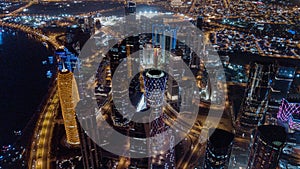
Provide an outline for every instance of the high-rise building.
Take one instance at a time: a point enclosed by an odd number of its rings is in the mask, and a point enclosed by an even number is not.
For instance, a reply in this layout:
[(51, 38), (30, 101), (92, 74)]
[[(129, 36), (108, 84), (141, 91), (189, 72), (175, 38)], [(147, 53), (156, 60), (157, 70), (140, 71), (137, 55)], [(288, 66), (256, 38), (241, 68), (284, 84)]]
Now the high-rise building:
[(109, 42), (108, 42), (110, 47), (111, 47), (108, 52), (108, 54), (107, 54), (110, 61), (110, 65), (112, 77), (114, 74), (114, 73), (119, 65), (122, 61), (125, 57), (126, 59), (126, 50), (121, 48), (120, 44), (117, 44), (117, 42), (113, 40), (109, 40)]
[(65, 130), (66, 132), (66, 137), (67, 143), (71, 145), (76, 146), (80, 144), (80, 142), (77, 124), (75, 110), (76, 103), (79, 101), (79, 98), (77, 86), (75, 79), (72, 72), (76, 67), (77, 59), (74, 54), (70, 53), (67, 49), (61, 49), (56, 51), (56, 55), (59, 57), (59, 61), (58, 65), (59, 71), (57, 79), (58, 90), (60, 101)]
[(125, 18), (126, 16), (125, 20), (127, 24), (124, 25), (126, 25), (124, 29), (128, 31), (125, 32), (130, 32), (134, 33), (136, 30), (137, 29), (136, 24), (136, 3), (133, 1), (128, 1), (125, 7)]
[(58, 68), (60, 72), (61, 71), (64, 69), (66, 69), (73, 72), (76, 67), (78, 59), (78, 57), (74, 54), (70, 52), (69, 52), (67, 48), (63, 48), (65, 49), (57, 49), (55, 52), (56, 57), (59, 58), (58, 64)]
[(182, 61), (182, 50), (175, 50), (172, 52), (172, 56), (169, 59), (169, 75), (167, 85), (168, 83), (167, 96), (168, 100), (172, 103), (177, 103), (179, 106), (179, 82), (182, 78), (182, 74), (183, 70), (182, 65), (181, 59)]
[(75, 94), (77, 89), (75, 79), (72, 72), (66, 69), (64, 69), (58, 73), (58, 78), (57, 76), (58, 84), (58, 90), (60, 101), (62, 112), (64, 123), (66, 134), (67, 143), (71, 145), (79, 145), (80, 143), (79, 135), (78, 130), (75, 111), (76, 102), (75, 97), (79, 94)]
[(272, 65), (255, 63), (251, 64), (250, 77), (245, 94), (244, 102), (243, 100), (238, 116), (237, 123), (237, 128), (238, 134), (250, 134), (251, 130), (256, 128), (262, 120), (267, 108), (268, 102), (268, 98), (270, 90), (270, 83), (271, 69)]
[(176, 48), (177, 29), (178, 28), (171, 28), (171, 26), (162, 24), (153, 24), (152, 27), (152, 43), (155, 49), (156, 48), (160, 48), (161, 52), (161, 56), (159, 56), (157, 65), (161, 65), (162, 64), (167, 63), (171, 50)]
[[(101, 148), (90, 138), (91, 134), (93, 138), (96, 138), (95, 135), (98, 135), (98, 131), (96, 121), (96, 115), (91, 115), (83, 117), (82, 116), (80, 129), (79, 131), (80, 135), (81, 148), (83, 165), (84, 169), (96, 169), (100, 168), (101, 156)], [(86, 132), (83, 128), (88, 129), (89, 133), (89, 135), (88, 136)]]
[(256, 169), (261, 168), (276, 169), (278, 164), (280, 154), (285, 144), (287, 135), (286, 136), (285, 128), (280, 126), (270, 125), (262, 125), (257, 128), (250, 154), (248, 162), (247, 169)]
[[(147, 102), (147, 106), (153, 109), (158, 111), (162, 109), (164, 98), (164, 92), (166, 87), (167, 75), (165, 72), (159, 70), (153, 69), (143, 71), (144, 84), (145, 88), (145, 97)], [(162, 113), (161, 111), (157, 113)]]
[(282, 99), (287, 97), (289, 91), (292, 83), (295, 76), (296, 69), (292, 67), (284, 67), (282, 66), (277, 69), (274, 79), (272, 79), (270, 95), (269, 102), (268, 106), (269, 108), (270, 113), (275, 113), (275, 116), (277, 112)]
[(210, 137), (208, 138), (206, 151), (205, 156), (204, 169), (217, 169), (215, 168), (222, 169), (227, 169), (228, 167), (232, 146), (233, 144), (234, 134), (230, 132), (220, 129), (216, 128), (218, 129), (210, 129), (209, 132)]
[[(143, 71), (144, 86), (145, 88), (145, 95), (147, 106), (151, 108), (150, 121), (150, 131), (149, 133), (150, 137), (156, 137), (149, 143), (151, 154), (157, 154), (149, 158), (150, 163), (149, 168), (154, 169), (175, 169), (175, 151), (169, 146), (173, 143), (174, 139), (172, 139), (172, 133), (165, 133), (168, 127), (165, 123), (163, 119), (165, 118), (162, 110), (164, 102), (164, 94), (167, 80), (167, 76), (165, 72), (159, 70), (153, 69)], [(163, 150), (170, 149), (168, 152), (163, 152)]]

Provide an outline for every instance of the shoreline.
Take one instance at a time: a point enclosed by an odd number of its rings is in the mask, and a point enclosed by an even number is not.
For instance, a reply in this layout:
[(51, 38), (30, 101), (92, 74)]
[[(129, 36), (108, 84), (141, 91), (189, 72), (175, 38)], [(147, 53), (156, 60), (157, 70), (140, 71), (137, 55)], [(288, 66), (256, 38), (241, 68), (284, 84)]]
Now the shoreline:
[[(40, 89), (33, 92), (40, 91), (41, 93), (38, 92), (38, 95), (34, 94), (32, 94), (36, 99), (32, 99), (35, 100), (40, 100), (37, 106), (32, 105), (29, 107), (35, 107), (31, 110), (27, 110), (28, 114), (24, 115), (23, 113), (23, 116), (27, 117), (28, 121), (26, 119), (26, 122), (22, 123), (22, 127), (19, 127), (19, 129), (15, 128), (8, 128), (9, 132), (8, 135), (4, 136), (3, 142), (0, 143), (1, 146), (5, 145), (9, 145), (5, 142), (12, 142), (8, 144), (14, 145), (18, 145), (19, 141), (26, 135), (23, 133), (30, 133), (31, 130), (32, 129), (29, 129), (31, 125), (32, 119), (36, 119), (34, 117), (38, 115), (39, 110), (42, 106), (43, 100), (46, 100), (47, 96), (49, 92), (49, 86), (51, 85), (52, 79), (47, 79), (46, 76), (46, 72), (42, 72), (46, 69), (50, 68), (54, 71), (54, 65), (46, 65), (49, 67), (45, 68), (40, 61), (40, 65), (31, 65), (33, 66), (37, 66), (43, 70), (39, 70), (44, 74), (45, 78), (40, 79), (40, 78), (35, 80), (40, 83), (47, 84), (41, 88), (38, 88)], [(34, 57), (35, 62), (39, 62), (42, 58), (47, 58), (50, 53), (54, 53), (53, 47), (52, 44), (46, 43), (50, 46), (49, 47), (43, 49), (42, 45), (43, 41), (37, 38), (31, 37), (30, 38), (29, 33), (23, 31), (18, 29), (6, 27), (5, 26), (1, 27), (6, 31), (4, 33), (10, 34), (7, 36), (15, 36), (15, 35), (12, 34), (17, 34), (16, 36), (23, 36), (20, 38), (27, 41), (35, 41), (33, 42), (37, 44), (37, 43), (41, 45), (37, 50), (38, 51), (32, 51), (35, 53), (39, 53), (39, 51), (43, 51), (43, 53), (47, 53), (48, 55), (44, 56), (44, 54), (38, 54), (40, 58), (38, 58)], [(22, 131), (22, 134), (20, 136), (14, 135), (13, 131)], [(9, 115), (15, 116), (17, 116), (18, 112), (16, 112)], [(15, 53), (18, 55), (14, 57), (22, 56), (22, 53)], [(42, 98), (41, 99), (37, 99), (38, 96), (42, 96)], [(16, 104), (17, 109), (23, 110), (20, 108)], [(23, 86), (19, 86), (19, 88), (25, 87)], [(18, 146), (24, 145), (23, 146), (27, 144), (22, 144)], [(11, 55), (9, 52), (7, 55)], [(30, 72), (31, 75), (34, 72)], [(18, 75), (22, 77), (22, 74)], [(19, 78), (21, 77), (17, 77), (15, 78)], [(11, 108), (9, 107), (9, 109), (13, 109)], [(28, 113), (31, 112), (31, 114)], [(29, 55), (31, 54), (26, 54)], [(5, 140), (10, 140), (8, 141)]]

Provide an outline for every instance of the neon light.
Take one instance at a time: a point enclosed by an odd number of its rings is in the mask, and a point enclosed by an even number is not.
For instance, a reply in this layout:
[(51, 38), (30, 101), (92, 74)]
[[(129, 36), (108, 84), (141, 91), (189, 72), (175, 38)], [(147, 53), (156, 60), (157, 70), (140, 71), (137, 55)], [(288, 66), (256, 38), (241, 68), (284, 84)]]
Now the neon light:
[(280, 108), (279, 109), (279, 113), (278, 111), (277, 117), (280, 121), (285, 122), (289, 121), (289, 120), (293, 113), (294, 114), (300, 114), (300, 103), (289, 103), (287, 100), (283, 99), (282, 99)]
[(300, 130), (300, 114), (292, 114), (290, 118), (289, 119), (289, 127), (292, 129), (296, 130)]

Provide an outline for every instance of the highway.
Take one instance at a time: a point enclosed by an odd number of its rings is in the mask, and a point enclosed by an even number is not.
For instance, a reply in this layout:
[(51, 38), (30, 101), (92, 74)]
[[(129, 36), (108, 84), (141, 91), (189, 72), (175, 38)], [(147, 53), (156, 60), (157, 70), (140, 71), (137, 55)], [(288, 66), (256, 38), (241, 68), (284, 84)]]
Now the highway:
[(18, 8), (15, 10), (7, 14), (0, 14), (0, 17), (9, 16), (14, 16), (21, 12), (25, 9), (29, 7), (35, 3), (33, 1), (29, 1), (26, 5), (22, 6), (19, 8)]
[(32, 142), (30, 150), (30, 156), (28, 162), (28, 167), (34, 169), (50, 169), (50, 159), (51, 161), (49, 154), (51, 146), (51, 140), (55, 121), (54, 120), (54, 119), (57, 114), (59, 106), (59, 99), (57, 90), (56, 83), (55, 83), (49, 93), (49, 97), (46, 104), (44, 106), (40, 113), (40, 116), (38, 121), (37, 121), (32, 140)]
[(8, 14), (5, 15), (8, 16), (12, 16), (18, 14), (18, 13), (23, 11), (25, 9), (29, 7), (35, 3), (32, 1), (30, 1), (30, 2), (26, 4), (26, 5), (19, 8), (13, 11)]
[(56, 40), (55, 37), (52, 36), (51, 38), (43, 34), (41, 30), (32, 28), (31, 27), (20, 24), (13, 23), (9, 23), (4, 21), (0, 21), (0, 25), (2, 26), (11, 28), (20, 30), (24, 32), (35, 36), (42, 41), (45, 41), (49, 43), (56, 48), (62, 47), (61, 46)]

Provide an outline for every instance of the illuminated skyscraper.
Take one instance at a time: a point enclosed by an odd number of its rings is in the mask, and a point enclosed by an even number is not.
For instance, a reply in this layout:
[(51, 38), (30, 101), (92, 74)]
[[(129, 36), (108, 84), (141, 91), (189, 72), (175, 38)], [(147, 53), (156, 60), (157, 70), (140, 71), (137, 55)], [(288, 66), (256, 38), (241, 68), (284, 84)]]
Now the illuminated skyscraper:
[(174, 139), (172, 136), (172, 133), (166, 133), (168, 126), (165, 124), (163, 119), (165, 118), (162, 110), (164, 101), (164, 94), (166, 86), (167, 76), (165, 72), (159, 70), (153, 69), (148, 70), (144, 71), (143, 74), (145, 91), (145, 95), (147, 106), (151, 108), (151, 112), (150, 117), (151, 120), (150, 125), (150, 137), (154, 137), (157, 138), (151, 141), (150, 146), (150, 151), (154, 154), (158, 154), (150, 158), (150, 164), (149, 168), (154, 169), (175, 169), (175, 153), (172, 148), (167, 152), (163, 152), (163, 150), (170, 147), (170, 145)]
[(146, 102), (147, 100), (147, 105), (155, 110), (159, 111), (160, 115), (162, 112), (160, 111), (163, 105), (164, 97), (164, 93), (166, 86), (167, 74), (162, 71), (154, 69), (152, 69), (144, 71), (143, 75), (144, 79), (145, 92)]
[(292, 67), (279, 67), (276, 72), (274, 79), (272, 80), (271, 87), (269, 103), (268, 108), (269, 106), (269, 112), (275, 114), (273, 113), (277, 113), (278, 109), (282, 99), (287, 97), (287, 95), (290, 89), (290, 87), (294, 79), (296, 69)]
[(233, 144), (234, 134), (224, 130), (220, 129), (211, 129), (209, 130), (210, 136), (208, 140), (205, 156), (204, 169), (227, 169), (228, 167), (230, 157), (231, 153), (231, 149)]
[(247, 88), (245, 94), (245, 98), (241, 106), (237, 121), (237, 128), (238, 132), (245, 133), (245, 134), (250, 132), (251, 130), (256, 128), (262, 120), (267, 108), (268, 102), (268, 98), (270, 90), (270, 78), (271, 69), (272, 65), (266, 65), (255, 63), (251, 65), (250, 80), (249, 80)]
[(75, 109), (76, 104), (79, 100), (77, 85), (74, 77), (72, 71), (75, 67), (75, 65), (74, 67), (76, 61), (75, 56), (66, 50), (60, 50), (56, 51), (56, 55), (58, 55), (59, 59), (59, 67), (58, 65), (59, 71), (57, 79), (58, 89), (58, 90), (60, 101), (64, 123), (66, 134), (67, 143), (71, 145), (79, 145), (80, 143), (79, 135), (78, 130), (76, 118)]
[(286, 133), (284, 127), (271, 125), (263, 125), (258, 127), (256, 133), (252, 147), (250, 153), (247, 169), (259, 169), (259, 168), (263, 169), (267, 168), (268, 169), (276, 169), (278, 164), (280, 154), (284, 145), (286, 141)]
[(72, 72), (66, 69), (63, 69), (62, 71), (58, 73), (58, 79), (57, 77), (58, 83), (58, 89), (60, 100), (60, 101), (62, 112), (64, 123), (66, 134), (67, 143), (71, 145), (79, 145), (80, 143), (78, 130), (75, 111), (75, 104), (74, 97), (76, 94), (75, 90), (77, 90), (75, 79)]
[[(101, 149), (90, 137), (92, 135), (94, 139), (96, 134), (97, 135), (98, 135), (98, 131), (96, 121), (96, 115), (91, 115), (83, 117), (80, 121), (81, 121), (80, 131), (79, 129), (80, 135), (81, 149), (82, 153), (82, 157), (83, 165), (84, 169), (96, 169), (100, 168), (101, 156)], [(87, 134), (84, 128), (86, 129), (88, 128), (89, 133), (89, 137)]]
[(172, 49), (175, 49), (176, 47), (177, 28), (172, 28), (168, 25), (160, 24), (153, 24), (152, 27), (152, 42), (154, 47), (160, 48), (161, 52), (161, 56), (159, 56), (158, 61), (158, 65), (165, 63), (168, 61), (168, 56), (169, 56), (168, 52), (170, 53)]
[(127, 1), (125, 8), (125, 15), (126, 23), (127, 23), (125, 28), (123, 29), (128, 30), (125, 32), (130, 32), (134, 33), (136, 30), (137, 29), (136, 24), (136, 3), (133, 1)]
[(169, 62), (169, 73), (168, 82), (167, 97), (169, 101), (170, 102), (174, 103), (178, 103), (179, 99), (179, 87), (178, 82), (181, 80), (182, 76), (182, 65), (180, 61), (181, 61), (182, 51), (180, 50), (176, 51), (174, 51), (172, 56), (170, 57)]

